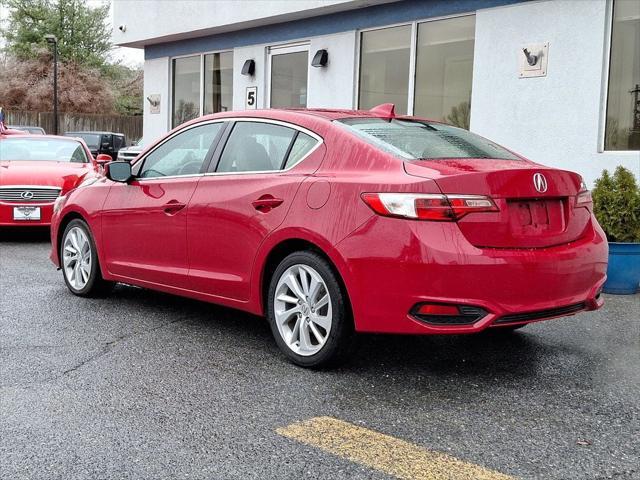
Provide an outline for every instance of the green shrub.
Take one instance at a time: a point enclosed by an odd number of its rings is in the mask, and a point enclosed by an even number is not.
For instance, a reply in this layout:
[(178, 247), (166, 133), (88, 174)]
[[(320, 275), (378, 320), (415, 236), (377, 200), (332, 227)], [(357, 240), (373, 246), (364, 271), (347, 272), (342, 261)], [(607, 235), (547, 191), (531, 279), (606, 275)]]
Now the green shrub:
[(612, 177), (606, 169), (600, 178), (596, 180), (592, 193), (594, 204), (594, 214), (605, 232), (610, 242), (640, 242), (640, 189), (632, 172), (622, 166), (618, 166)]

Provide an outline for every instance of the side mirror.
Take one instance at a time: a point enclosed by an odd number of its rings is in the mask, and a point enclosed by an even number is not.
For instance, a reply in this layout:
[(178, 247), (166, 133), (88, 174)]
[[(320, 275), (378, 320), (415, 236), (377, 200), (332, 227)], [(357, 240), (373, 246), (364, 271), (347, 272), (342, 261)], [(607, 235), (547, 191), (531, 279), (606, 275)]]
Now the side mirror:
[(112, 161), (112, 159), (110, 155), (104, 154), (98, 154), (96, 158), (96, 163), (103, 166), (107, 163)]
[(126, 161), (114, 161), (106, 164), (105, 167), (106, 172), (105, 173), (108, 179), (117, 182), (126, 183), (133, 178), (132, 172), (132, 168), (130, 163)]

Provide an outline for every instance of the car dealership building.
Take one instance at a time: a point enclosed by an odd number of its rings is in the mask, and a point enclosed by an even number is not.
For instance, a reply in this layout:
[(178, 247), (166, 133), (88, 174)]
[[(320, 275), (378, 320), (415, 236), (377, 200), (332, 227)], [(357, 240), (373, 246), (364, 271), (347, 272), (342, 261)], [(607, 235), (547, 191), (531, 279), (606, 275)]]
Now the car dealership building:
[(414, 114), (471, 129), (540, 163), (578, 171), (590, 184), (604, 169), (624, 165), (640, 176), (640, 3), (636, 0), (275, 0), (158, 1), (150, 0), (114, 0), (114, 43), (123, 46), (144, 48), (144, 138), (147, 143), (188, 119), (218, 111), (286, 107), (367, 109), (381, 103), (394, 102), (397, 114)]

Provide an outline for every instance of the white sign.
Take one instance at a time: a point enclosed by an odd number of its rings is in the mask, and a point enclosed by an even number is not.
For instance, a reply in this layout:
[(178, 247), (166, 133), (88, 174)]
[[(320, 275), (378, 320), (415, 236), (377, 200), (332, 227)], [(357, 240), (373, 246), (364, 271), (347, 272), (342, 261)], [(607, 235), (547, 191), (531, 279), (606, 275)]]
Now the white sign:
[(541, 44), (532, 44), (524, 45), (519, 49), (518, 58), (519, 63), (518, 66), (519, 78), (543, 77), (547, 75), (547, 70), (549, 50), (549, 42)]
[(245, 105), (245, 109), (249, 110), (252, 109), (257, 109), (257, 86), (247, 87), (246, 90)]
[(159, 114), (160, 112), (160, 108), (161, 98), (160, 94), (152, 94), (147, 97), (150, 106), (149, 107), (149, 113), (152, 114)]

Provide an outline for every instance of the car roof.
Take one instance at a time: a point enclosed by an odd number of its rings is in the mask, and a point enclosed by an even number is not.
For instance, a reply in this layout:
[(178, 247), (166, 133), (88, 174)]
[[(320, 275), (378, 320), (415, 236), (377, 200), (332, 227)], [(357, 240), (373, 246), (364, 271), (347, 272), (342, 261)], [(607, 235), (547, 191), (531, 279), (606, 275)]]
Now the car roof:
[(123, 135), (125, 134), (121, 133), (106, 131), (70, 131), (64, 133), (65, 136), (69, 135), (86, 134), (101, 134), (118, 135), (125, 136)]
[[(22, 135), (16, 134), (15, 137), (22, 139), (34, 139), (38, 140), (47, 139), (72, 140), (81, 141), (83, 140), (81, 138), (58, 135), (53, 135), (49, 134), (45, 135), (34, 135), (24, 134), (24, 131)], [(15, 135), (7, 135), (7, 137), (12, 137)]]
[[(76, 137), (56, 135), (51, 135), (47, 134), (43, 135), (34, 135), (28, 134), (22, 131), (16, 131), (20, 133), (5, 132), (5, 134), (0, 134), (0, 138), (6, 139), (11, 138), (15, 138), (31, 140), (55, 139), (59, 140), (68, 141), (75, 141), (80, 143), (84, 145), (84, 141), (82, 138)], [(6, 133), (9, 133), (8, 136)]]
[(305, 121), (322, 119), (331, 122), (338, 119), (357, 118), (384, 118), (411, 119), (415, 120), (428, 121), (432, 123), (441, 123), (441, 122), (413, 116), (399, 115), (395, 115), (393, 104), (384, 104), (368, 110), (328, 109), (319, 108), (291, 109), (273, 109), (251, 110), (221, 112), (203, 116), (188, 122), (189, 124), (204, 120), (240, 117), (245, 118), (262, 118), (294, 122), (299, 121), (305, 123)]

